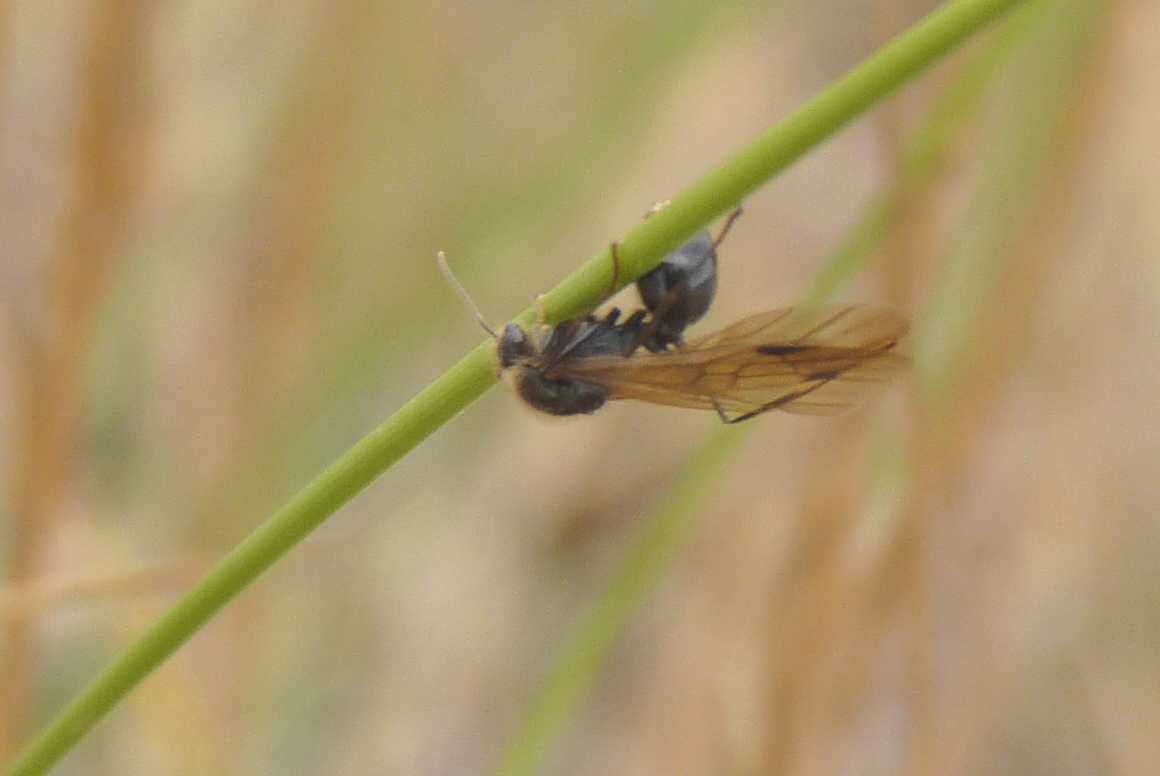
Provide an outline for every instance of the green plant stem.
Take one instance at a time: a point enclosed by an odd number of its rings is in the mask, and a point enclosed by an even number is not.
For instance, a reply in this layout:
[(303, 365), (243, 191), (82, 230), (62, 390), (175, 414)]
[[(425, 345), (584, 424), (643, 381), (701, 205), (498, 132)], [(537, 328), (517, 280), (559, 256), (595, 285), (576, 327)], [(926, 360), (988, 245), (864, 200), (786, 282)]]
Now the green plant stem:
[[(654, 268), (667, 255), (712, 220), (723, 215), (783, 169), (965, 40), (987, 23), (1019, 4), (1024, 0), (961, 0), (944, 5), (895, 39), (747, 147), (672, 200), (670, 205), (634, 229), (620, 245), (620, 281), (624, 286)], [(607, 251), (582, 266), (543, 298), (553, 320), (570, 317), (589, 309), (604, 296), (612, 279), (611, 256)]]
[[(634, 613), (656, 586), (692, 532), (697, 515), (719, 477), (754, 425), (737, 427), (723, 426), (714, 431), (684, 468), (666, 502), (647, 517), (639, 538), (628, 550), (613, 580), (562, 644), (548, 672), (534, 692), (524, 716), (503, 749), (496, 776), (516, 776), (534, 773), (540, 769), (591, 693), (609, 653), (622, 636)], [(1027, 29), (1027, 8), (1021, 10), (1019, 23), (1012, 17), (998, 38), (972, 62), (939, 99), (926, 122), (909, 145), (899, 179), (868, 203), (864, 213), (813, 281), (801, 304), (818, 305), (833, 297), (865, 263), (867, 255), (883, 241), (897, 222), (900, 202), (929, 181), (967, 122), (975, 116), (986, 91), (1008, 60)], [(896, 458), (880, 458), (876, 481), (898, 476)]]
[(992, 44), (972, 60), (949, 88), (941, 95), (924, 125), (908, 146), (901, 167), (901, 174), (893, 185), (873, 198), (857, 225), (851, 229), (826, 266), (813, 280), (801, 301), (801, 305), (819, 305), (835, 295), (849, 280), (871, 250), (877, 247), (897, 221), (902, 201), (924, 185), (940, 169), (952, 141), (968, 118), (973, 117), (995, 74), (1006, 64), (1033, 17), (1033, 2), (1024, 5), (1005, 25)]
[[(480, 345), (348, 451), (222, 559), (220, 563), (149, 630), (66, 705), (7, 770), (8, 776), (28, 776), (45, 773), (127, 694), (230, 601), (314, 529), (393, 464), (496, 383), (492, 342)], [(665, 209), (636, 228), (622, 243), (620, 282), (626, 285), (656, 266), (663, 257), (806, 152), (1022, 0), (960, 0), (943, 6), (879, 51), (751, 145), (677, 197)], [(611, 257), (607, 250), (577, 270), (543, 298), (553, 321), (591, 308), (607, 295), (612, 278)], [(518, 320), (530, 321), (534, 311), (527, 309)]]

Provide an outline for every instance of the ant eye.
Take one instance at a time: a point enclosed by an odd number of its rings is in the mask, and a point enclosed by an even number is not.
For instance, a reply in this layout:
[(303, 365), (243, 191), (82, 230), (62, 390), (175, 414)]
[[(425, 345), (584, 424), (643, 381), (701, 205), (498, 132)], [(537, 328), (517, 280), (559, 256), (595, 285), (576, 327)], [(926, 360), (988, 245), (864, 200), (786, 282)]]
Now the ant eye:
[(529, 358), (534, 355), (532, 346), (525, 331), (518, 325), (514, 323), (509, 323), (505, 327), (498, 343), (498, 351), (501, 367), (506, 369), (525, 359)]

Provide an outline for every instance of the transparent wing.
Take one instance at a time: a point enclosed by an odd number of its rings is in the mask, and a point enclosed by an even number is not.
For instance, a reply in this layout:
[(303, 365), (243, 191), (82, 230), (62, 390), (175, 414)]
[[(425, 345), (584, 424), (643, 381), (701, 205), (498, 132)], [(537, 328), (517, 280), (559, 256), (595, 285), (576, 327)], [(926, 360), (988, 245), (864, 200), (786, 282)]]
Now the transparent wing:
[(608, 357), (578, 359), (563, 366), (557, 374), (600, 384), (608, 390), (610, 399), (634, 399), (670, 406), (722, 410), (741, 414), (740, 420), (773, 409), (805, 414), (839, 414), (866, 402), (906, 365), (907, 359), (893, 350), (909, 328), (908, 320), (892, 309), (867, 305), (824, 306), (809, 313), (794, 307), (749, 316), (715, 333), (690, 342), (680, 351), (665, 353), (639, 353), (628, 358)]

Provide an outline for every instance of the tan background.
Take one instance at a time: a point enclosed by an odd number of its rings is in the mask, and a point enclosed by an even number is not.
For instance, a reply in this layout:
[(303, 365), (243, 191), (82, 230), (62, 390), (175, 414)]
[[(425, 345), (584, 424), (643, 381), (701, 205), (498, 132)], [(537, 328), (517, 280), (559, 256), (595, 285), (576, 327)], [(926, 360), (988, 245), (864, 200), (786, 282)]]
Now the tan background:
[[(107, 2), (0, 5), (0, 482), (6, 638), (0, 675), (0, 761), (279, 503), (481, 338), (439, 276), (431, 257), (445, 249), (488, 315), (500, 321), (633, 225), (651, 204), (678, 191), (931, 9), (929, 3), (639, 3)], [(1160, 462), (1160, 272), (1160, 57), (1157, 4), (1112, 2), (1064, 48), (1016, 52), (932, 181), (907, 200), (902, 221), (843, 298), (894, 303), (916, 318), (914, 375), (871, 409), (843, 419), (763, 416), (713, 492), (690, 541), (615, 651), (590, 703), (551, 760), (551, 773), (1032, 774), (1149, 773), (1160, 754)], [(623, 404), (586, 419), (544, 420), (496, 389), (398, 465), (211, 624), (68, 757), (60, 774), (477, 773), (493, 762), (568, 628), (614, 570), (633, 534), (716, 421), (709, 414)], [(875, 196), (896, 181), (902, 155), (936, 99), (981, 48), (976, 45), (934, 69), (755, 195), (723, 251), (720, 294), (703, 330), (798, 298)]]

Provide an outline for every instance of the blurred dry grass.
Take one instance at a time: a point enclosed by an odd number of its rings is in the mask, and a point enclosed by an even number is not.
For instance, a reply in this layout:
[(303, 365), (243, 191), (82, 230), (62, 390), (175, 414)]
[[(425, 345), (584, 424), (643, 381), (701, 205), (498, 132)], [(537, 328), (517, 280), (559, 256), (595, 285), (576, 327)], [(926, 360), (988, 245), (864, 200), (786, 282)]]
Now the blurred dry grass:
[[(559, 6), (348, 3), (106, 3), (0, 5), (0, 446), (5, 638), (0, 666), (0, 761), (215, 559), (323, 465), (480, 338), (433, 268), (433, 250), (446, 249), (492, 318), (518, 308), (679, 188), (927, 11), (927, 3), (787, 4), (758, 11), (746, 4)], [(594, 703), (553, 763), (556, 773), (1145, 773), (1160, 756), (1160, 630), (1157, 626), (1160, 312), (1156, 251), (1160, 200), (1158, 7), (1123, 0), (1058, 60), (1028, 52), (998, 82), (983, 115), (936, 180), (905, 204), (907, 216), (848, 298), (885, 299), (916, 313), (916, 386), (850, 419), (762, 418), (679, 564), (616, 655)], [(494, 759), (564, 630), (613, 567), (634, 527), (715, 420), (695, 413), (627, 405), (567, 423), (541, 419), (498, 390), (393, 470), (167, 664), (64, 763), (61, 774), (476, 773)], [(721, 293), (706, 328), (797, 298), (874, 191), (890, 185), (912, 130), (964, 60), (943, 66), (756, 195), (724, 250)]]

